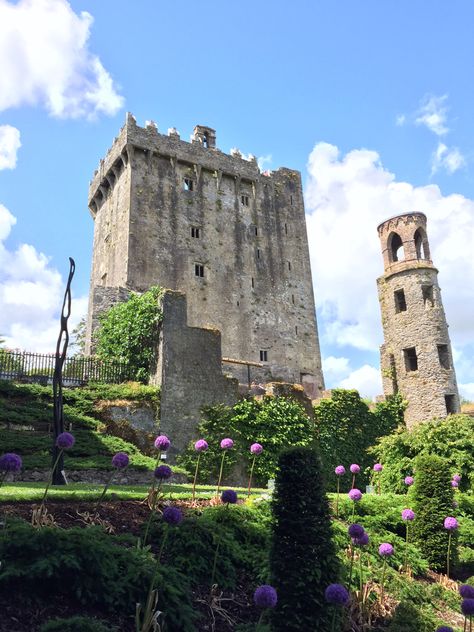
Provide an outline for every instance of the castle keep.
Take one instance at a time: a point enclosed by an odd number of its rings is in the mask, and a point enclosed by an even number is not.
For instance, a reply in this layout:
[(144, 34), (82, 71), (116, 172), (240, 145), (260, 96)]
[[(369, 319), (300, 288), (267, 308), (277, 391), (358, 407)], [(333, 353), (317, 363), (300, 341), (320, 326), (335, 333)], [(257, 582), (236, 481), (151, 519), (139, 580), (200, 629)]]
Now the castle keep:
[(383, 253), (384, 273), (377, 281), (385, 343), (381, 346), (381, 364), (384, 392), (386, 396), (400, 391), (408, 402), (405, 418), (407, 425), (411, 426), (416, 422), (459, 412), (460, 406), (449, 335), (437, 278), (438, 271), (431, 262), (426, 227), (426, 216), (421, 213), (411, 213), (390, 218), (377, 227)]
[[(209, 127), (196, 126), (190, 143), (183, 141), (174, 129), (162, 136), (151, 121), (143, 129), (129, 113), (124, 126), (94, 175), (89, 192), (89, 206), (95, 225), (87, 335), (87, 352), (91, 352), (93, 331), (97, 327), (99, 314), (118, 301), (125, 300), (130, 290), (141, 292), (156, 284), (186, 294), (189, 327), (214, 327), (222, 333), (222, 357), (262, 364), (252, 369), (254, 379), (262, 381), (276, 380), (302, 383), (310, 397), (317, 397), (324, 388), (320, 357), (300, 172), (284, 168), (268, 173), (261, 172), (254, 157), (244, 158), (237, 149), (228, 155), (216, 148), (216, 132)], [(246, 366), (225, 363), (225, 371), (247, 382)]]

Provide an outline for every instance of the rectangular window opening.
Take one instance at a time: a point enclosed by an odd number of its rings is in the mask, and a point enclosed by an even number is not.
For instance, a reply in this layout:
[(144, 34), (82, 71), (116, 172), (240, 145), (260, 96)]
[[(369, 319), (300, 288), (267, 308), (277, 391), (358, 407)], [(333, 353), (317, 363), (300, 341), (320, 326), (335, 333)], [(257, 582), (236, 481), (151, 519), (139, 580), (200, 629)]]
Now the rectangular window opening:
[(187, 191), (193, 191), (194, 189), (194, 181), (190, 178), (184, 178), (183, 185), (184, 190)]
[(423, 285), (422, 288), (422, 294), (425, 308), (430, 308), (434, 306), (434, 302), (433, 285)]
[(257, 258), (260, 259), (260, 249), (257, 249)]
[(405, 362), (405, 368), (407, 372), (418, 371), (418, 360), (417, 358), (416, 347), (409, 348), (403, 349), (404, 360)]
[(290, 195), (290, 204), (293, 205), (293, 195)]
[(251, 281), (252, 288), (253, 290), (255, 285), (254, 283), (254, 279), (252, 276)]
[(255, 236), (259, 235), (258, 234), (258, 229), (259, 228), (255, 227)]
[(201, 229), (198, 227), (191, 227), (191, 236), (194, 238), (200, 238), (201, 234)]
[(260, 350), (260, 361), (263, 362), (267, 362), (268, 360), (268, 354), (267, 350)]
[(295, 303), (295, 297), (293, 293), (291, 299), (292, 301), (293, 306)]
[(286, 223), (284, 225), (285, 233), (287, 236), (288, 232), (288, 227)]
[(448, 415), (457, 413), (456, 400), (456, 396), (452, 394), (447, 394), (449, 395), (445, 395), (445, 399), (446, 411)]
[(291, 263), (292, 262), (288, 261), (288, 270), (291, 271)]
[(249, 196), (247, 195), (241, 195), (241, 201), (242, 205), (247, 206), (249, 206)]
[(441, 368), (448, 369), (450, 368), (450, 361), (449, 350), (448, 345), (444, 344), (442, 345), (437, 345), (438, 355)]
[(205, 277), (204, 276), (204, 265), (196, 263), (195, 266), (195, 276), (201, 278)]
[(406, 302), (404, 291), (403, 289), (399, 289), (401, 290), (396, 290), (394, 293), (395, 309), (396, 313), (399, 313), (403, 311), (407, 311), (407, 307)]
[(298, 328), (299, 327), (295, 326), (295, 333), (297, 336), (298, 332)]

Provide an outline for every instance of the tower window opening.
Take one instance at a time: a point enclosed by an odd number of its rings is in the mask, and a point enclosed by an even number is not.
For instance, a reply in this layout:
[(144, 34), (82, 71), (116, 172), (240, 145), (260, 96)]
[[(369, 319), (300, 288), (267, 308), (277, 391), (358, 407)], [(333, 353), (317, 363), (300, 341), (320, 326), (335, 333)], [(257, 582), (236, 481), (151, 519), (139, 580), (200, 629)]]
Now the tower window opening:
[(255, 232), (255, 236), (259, 235), (258, 234), (258, 229), (255, 225), (255, 230), (254, 228)]
[(418, 228), (414, 235), (415, 248), (416, 254), (417, 259), (429, 259), (428, 245), (426, 236), (424, 232), (421, 228)]
[(254, 279), (252, 276), (251, 281), (252, 288), (253, 290), (255, 286), (254, 282)]
[(288, 233), (288, 227), (286, 222), (284, 225), (285, 233), (286, 236)]
[(195, 276), (200, 278), (204, 278), (204, 266), (201, 264), (195, 263)]
[(434, 300), (433, 285), (422, 285), (422, 295), (425, 309), (430, 308), (434, 306)]
[(203, 146), (207, 148), (209, 147), (209, 144), (207, 132), (203, 134), (202, 142)]
[(267, 350), (260, 350), (260, 361), (263, 362), (267, 362), (268, 360), (268, 354)]
[(295, 333), (297, 336), (298, 332), (298, 328), (299, 327), (295, 326)]
[(448, 345), (444, 344), (442, 345), (437, 345), (438, 355), (441, 368), (448, 369), (450, 368), (450, 361), (449, 350)]
[(288, 270), (291, 271), (291, 263), (292, 262), (288, 261)]
[(249, 206), (249, 196), (247, 195), (241, 195), (241, 201), (242, 205), (247, 206)]
[(293, 205), (293, 195), (290, 195), (290, 205)]
[(447, 394), (449, 395), (445, 395), (445, 399), (446, 411), (448, 415), (457, 413), (456, 400), (456, 396), (452, 394)]
[(418, 357), (417, 359), (416, 347), (409, 348), (403, 349), (404, 363), (405, 361), (405, 368), (407, 372), (418, 371)]
[(292, 302), (293, 306), (295, 303), (295, 297), (293, 293), (291, 297)]
[(257, 249), (257, 258), (260, 259), (260, 249)]
[(184, 190), (187, 191), (192, 192), (194, 189), (194, 181), (190, 178), (184, 178), (183, 185)]
[(394, 293), (395, 309), (396, 313), (399, 313), (403, 311), (407, 311), (407, 307), (406, 302), (404, 291), (403, 289), (399, 289), (401, 290), (396, 290)]
[(198, 240), (201, 236), (201, 229), (198, 227), (191, 227), (191, 236), (194, 238), (198, 238)]
[(403, 261), (405, 257), (403, 243), (401, 237), (396, 233), (392, 233), (389, 238), (389, 249), (391, 262)]

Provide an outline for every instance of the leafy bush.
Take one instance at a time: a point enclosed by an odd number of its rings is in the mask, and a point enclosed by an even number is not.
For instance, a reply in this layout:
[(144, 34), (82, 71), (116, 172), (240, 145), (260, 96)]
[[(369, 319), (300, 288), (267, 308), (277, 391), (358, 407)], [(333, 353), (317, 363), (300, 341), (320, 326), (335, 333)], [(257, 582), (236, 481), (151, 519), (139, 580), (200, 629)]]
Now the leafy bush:
[(41, 625), (40, 632), (110, 632), (110, 626), (104, 624), (97, 620), (88, 617), (76, 616), (77, 617), (66, 618), (60, 618), (50, 621), (42, 626)]
[[(203, 437), (209, 442), (209, 449), (200, 460), (199, 481), (204, 484), (217, 479), (222, 455), (220, 440), (228, 436), (234, 440), (234, 447), (227, 451), (224, 469), (224, 477), (228, 476), (238, 463), (240, 477), (248, 476), (251, 461), (249, 449), (252, 443), (257, 442), (263, 445), (264, 450), (256, 459), (254, 471), (254, 483), (266, 484), (267, 480), (274, 477), (278, 458), (281, 451), (289, 446), (308, 445), (314, 441), (314, 425), (300, 404), (290, 398), (276, 397), (265, 397), (261, 400), (246, 399), (239, 402), (231, 408), (220, 405), (207, 408), (204, 412), (205, 417), (197, 429), (197, 437)], [(177, 461), (191, 473), (194, 472), (197, 457), (193, 441)]]
[(416, 629), (416, 632), (431, 632), (434, 628), (435, 622), (432, 617), (428, 617), (424, 614), (410, 602), (403, 601), (398, 604), (395, 610), (393, 617), (388, 628), (388, 632), (412, 632)]
[(162, 318), (162, 313), (158, 305), (158, 300), (163, 292), (162, 288), (156, 286), (141, 294), (131, 294), (129, 299), (125, 302), (115, 305), (100, 318), (100, 326), (97, 332), (97, 356), (106, 359), (114, 359), (128, 364), (138, 381), (146, 383), (148, 379), (150, 365), (158, 339), (158, 324)]
[(335, 466), (342, 464), (348, 469), (350, 464), (356, 463), (362, 467), (357, 479), (359, 485), (363, 487), (369, 482), (365, 470), (369, 468), (373, 462), (373, 457), (368, 456), (367, 449), (375, 443), (376, 439), (393, 431), (403, 420), (403, 412), (405, 405), (399, 394), (388, 398), (386, 402), (378, 403), (372, 412), (356, 391), (352, 390), (334, 389), (331, 393), (331, 399), (322, 399), (314, 406), (317, 434), (328, 489), (334, 490), (336, 486), (334, 471)]
[(277, 632), (286, 632), (306, 630), (329, 630), (332, 613), (323, 599), (326, 586), (337, 580), (339, 567), (332, 538), (332, 530), (328, 503), (323, 485), (320, 459), (315, 449), (300, 447), (288, 450), (282, 453), (279, 460), (272, 508), (274, 517), (270, 559), (272, 582), (278, 593), (278, 603), (272, 616), (272, 628)]
[[(51, 528), (34, 529), (26, 523), (14, 522), (0, 532), (0, 557), (2, 564), (0, 571), (0, 597), (13, 594), (18, 598), (33, 596), (44, 599), (63, 596), (79, 604), (98, 605), (110, 612), (128, 610), (132, 616), (137, 602), (145, 599), (150, 580), (155, 567), (154, 558), (147, 553), (133, 546), (134, 540), (127, 537), (111, 537), (97, 527), (62, 530)], [(195, 630), (193, 622), (195, 617), (190, 601), (189, 583), (185, 575), (175, 569), (163, 565), (159, 568), (157, 581), (160, 608), (165, 614), (165, 620), (171, 629), (189, 631)]]
[[(450, 467), (448, 462), (444, 459), (435, 455), (424, 455), (418, 457), (415, 467), (416, 471), (415, 482), (411, 492), (416, 518), (413, 523), (412, 531), (415, 542), (434, 570), (445, 570), (448, 545), (448, 534), (443, 525), (445, 517), (453, 515), (453, 492), (450, 483)], [(452, 559), (456, 559), (456, 534), (453, 532), (452, 550)]]
[(414, 473), (414, 460), (418, 455), (432, 453), (445, 458), (449, 465), (451, 475), (457, 473), (462, 476), (460, 487), (461, 491), (466, 491), (474, 486), (474, 454), (472, 440), (474, 433), (474, 418), (467, 415), (451, 415), (442, 420), (438, 419), (418, 424), (409, 431), (405, 429), (401, 429), (388, 436), (381, 438), (370, 451), (374, 456), (374, 460), (382, 462), (384, 467), (381, 477), (382, 486), (384, 490), (399, 493), (406, 493), (406, 487), (403, 482), (405, 477)]

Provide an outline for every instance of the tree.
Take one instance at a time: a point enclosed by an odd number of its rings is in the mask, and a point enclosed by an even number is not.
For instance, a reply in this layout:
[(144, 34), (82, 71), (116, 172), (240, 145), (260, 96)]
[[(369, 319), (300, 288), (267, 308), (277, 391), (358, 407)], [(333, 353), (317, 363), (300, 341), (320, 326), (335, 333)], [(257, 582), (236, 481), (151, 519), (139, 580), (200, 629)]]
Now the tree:
[(82, 317), (76, 326), (71, 333), (71, 339), (69, 345), (70, 349), (73, 349), (75, 353), (80, 355), (84, 355), (85, 348), (86, 332), (86, 318)]

